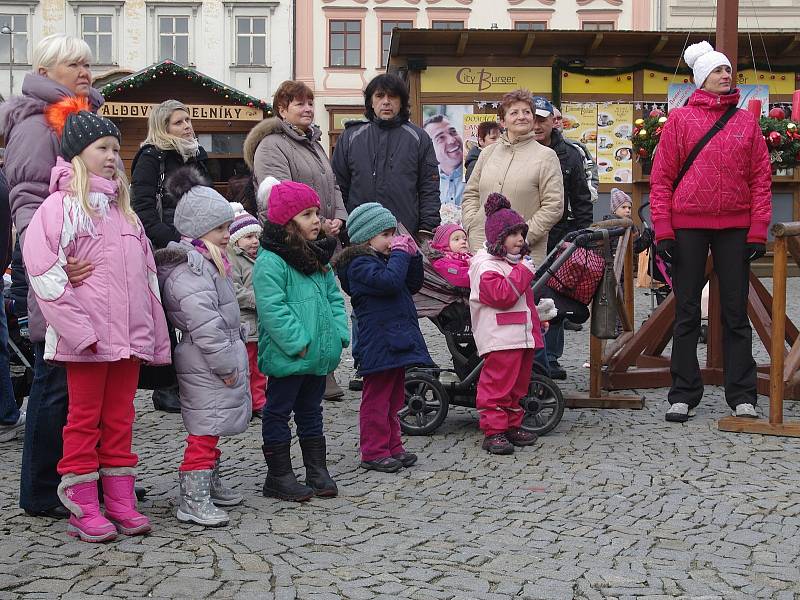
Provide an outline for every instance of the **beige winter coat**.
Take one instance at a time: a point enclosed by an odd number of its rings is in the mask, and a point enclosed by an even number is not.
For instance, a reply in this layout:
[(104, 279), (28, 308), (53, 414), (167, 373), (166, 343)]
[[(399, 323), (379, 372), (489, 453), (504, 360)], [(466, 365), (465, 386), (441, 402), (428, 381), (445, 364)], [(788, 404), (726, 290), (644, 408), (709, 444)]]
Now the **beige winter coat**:
[(329, 160), (319, 142), (321, 135), (320, 130), (313, 126), (311, 137), (304, 136), (280, 118), (275, 117), (263, 120), (251, 130), (246, 139), (243, 150), (244, 158), (259, 183), (269, 175), (280, 181), (289, 180), (305, 184), (315, 190), (320, 198), (322, 216), (327, 219), (347, 220), (347, 212)]
[(529, 227), (528, 240), (535, 263), (540, 264), (546, 255), (548, 232), (563, 216), (564, 191), (562, 173), (558, 157), (553, 150), (536, 142), (531, 133), (510, 142), (504, 133), (498, 142), (483, 149), (464, 191), (462, 207), (462, 223), (468, 235), (471, 252), (476, 252), (483, 247), (485, 240), (485, 201), (492, 192), (499, 192), (507, 197), (513, 209), (522, 215)]
[(248, 335), (247, 342), (258, 342), (258, 324), (254, 290), (252, 280), (252, 271), (256, 260), (249, 257), (243, 249), (234, 245), (228, 247), (228, 257), (231, 264), (231, 280), (233, 284), (240, 310), (241, 322), (248, 325)]

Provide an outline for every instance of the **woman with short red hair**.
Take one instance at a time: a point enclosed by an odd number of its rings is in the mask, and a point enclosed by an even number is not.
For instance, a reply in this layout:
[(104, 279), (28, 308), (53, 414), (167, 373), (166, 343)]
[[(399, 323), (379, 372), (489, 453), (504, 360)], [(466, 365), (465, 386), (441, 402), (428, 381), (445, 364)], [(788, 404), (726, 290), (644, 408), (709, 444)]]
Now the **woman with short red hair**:
[[(329, 160), (320, 142), (321, 131), (314, 123), (314, 93), (304, 82), (288, 80), (280, 84), (274, 95), (273, 108), (278, 116), (266, 119), (254, 127), (247, 136), (244, 146), (244, 158), (254, 175), (258, 186), (266, 178), (271, 176), (280, 181), (289, 180), (305, 184), (316, 191), (320, 199), (320, 216), (324, 233), (337, 238), (347, 217), (347, 212)], [(341, 398), (343, 394), (331, 373), (327, 381), (325, 399)]]

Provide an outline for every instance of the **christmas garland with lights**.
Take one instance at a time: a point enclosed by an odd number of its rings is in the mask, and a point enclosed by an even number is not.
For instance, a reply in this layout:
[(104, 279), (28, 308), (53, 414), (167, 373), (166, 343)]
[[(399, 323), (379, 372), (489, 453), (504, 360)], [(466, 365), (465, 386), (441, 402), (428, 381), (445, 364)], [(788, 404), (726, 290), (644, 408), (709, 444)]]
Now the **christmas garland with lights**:
[(126, 77), (109, 83), (102, 87), (100, 91), (107, 100), (111, 100), (130, 89), (139, 88), (155, 80), (166, 77), (181, 77), (189, 81), (199, 83), (213, 93), (235, 102), (241, 105), (265, 111), (267, 116), (272, 116), (272, 106), (266, 101), (243, 93), (221, 82), (169, 60), (165, 60)]
[(635, 120), (631, 138), (632, 145), (637, 161), (652, 160), (656, 148), (660, 139), (663, 127), (668, 119), (663, 110), (655, 109), (650, 112), (646, 118), (640, 118)]
[(760, 118), (760, 124), (770, 155), (770, 162), (773, 170), (794, 168), (800, 161), (800, 132), (797, 125), (794, 121), (785, 118), (785, 112), (779, 108), (773, 108), (770, 112), (770, 116)]

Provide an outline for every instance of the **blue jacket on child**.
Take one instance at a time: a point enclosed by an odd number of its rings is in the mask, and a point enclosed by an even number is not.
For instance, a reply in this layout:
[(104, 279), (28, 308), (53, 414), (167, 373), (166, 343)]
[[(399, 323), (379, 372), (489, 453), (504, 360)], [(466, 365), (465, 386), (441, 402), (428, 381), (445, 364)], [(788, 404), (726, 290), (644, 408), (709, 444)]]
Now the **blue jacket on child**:
[(422, 365), (434, 366), (419, 328), (417, 312), (411, 296), (422, 288), (423, 278), (422, 256), (418, 253), (413, 257), (401, 250), (393, 250), (388, 257), (380, 255), (364, 244), (346, 248), (337, 260), (336, 268), (343, 290), (349, 295), (357, 321), (357, 332), (356, 341), (352, 351), (358, 374), (362, 376), (391, 369)]

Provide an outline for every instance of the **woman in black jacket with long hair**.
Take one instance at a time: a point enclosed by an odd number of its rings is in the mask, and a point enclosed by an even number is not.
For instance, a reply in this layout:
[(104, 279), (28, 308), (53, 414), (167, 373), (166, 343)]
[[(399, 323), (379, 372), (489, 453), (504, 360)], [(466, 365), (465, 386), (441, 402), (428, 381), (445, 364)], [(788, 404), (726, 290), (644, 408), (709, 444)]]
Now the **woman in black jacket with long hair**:
[(148, 134), (133, 161), (131, 188), (132, 206), (144, 225), (146, 234), (156, 249), (165, 248), (170, 241), (179, 241), (180, 235), (172, 224), (177, 199), (172, 198), (164, 186), (164, 180), (176, 169), (186, 164), (193, 164), (203, 175), (208, 176), (206, 152), (199, 144), (195, 136), (188, 109), (184, 104), (176, 100), (167, 100), (153, 108), (148, 120)]
[[(178, 199), (173, 198), (165, 188), (164, 181), (173, 171), (186, 164), (193, 164), (204, 176), (208, 175), (206, 151), (199, 145), (193, 129), (188, 108), (178, 100), (167, 100), (153, 108), (148, 120), (148, 134), (133, 161), (132, 169), (131, 196), (132, 206), (142, 222), (146, 233), (155, 249), (165, 248), (170, 241), (180, 241), (180, 235), (173, 225), (173, 218)], [(177, 385), (152, 391), (154, 409), (169, 412), (180, 412)]]

